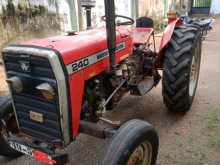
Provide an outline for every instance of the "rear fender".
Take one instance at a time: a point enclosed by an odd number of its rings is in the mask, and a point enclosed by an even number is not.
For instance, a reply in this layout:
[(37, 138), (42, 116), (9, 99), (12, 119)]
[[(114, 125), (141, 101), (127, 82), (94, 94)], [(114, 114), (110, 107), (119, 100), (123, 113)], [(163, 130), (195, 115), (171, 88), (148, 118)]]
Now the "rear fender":
[(170, 22), (166, 28), (165, 29), (163, 33), (163, 35), (161, 39), (160, 44), (157, 60), (157, 67), (162, 68), (163, 58), (165, 53), (165, 49), (168, 44), (170, 41), (173, 34), (174, 30), (177, 25), (181, 25), (181, 19), (179, 18), (176, 19)]
[(179, 17), (178, 19), (176, 19), (169, 23), (167, 27), (165, 29), (163, 33), (162, 40), (161, 38), (159, 53), (165, 46), (166, 48), (166, 46), (169, 42), (170, 41), (173, 34), (174, 28), (175, 30), (176, 25), (179, 25), (180, 21)]

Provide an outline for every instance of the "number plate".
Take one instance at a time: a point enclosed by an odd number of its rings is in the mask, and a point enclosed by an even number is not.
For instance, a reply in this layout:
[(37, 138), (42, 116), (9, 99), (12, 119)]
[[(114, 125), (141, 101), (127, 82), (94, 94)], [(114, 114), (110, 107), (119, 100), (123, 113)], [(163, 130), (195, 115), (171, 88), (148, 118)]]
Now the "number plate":
[(29, 113), (30, 119), (36, 122), (43, 123), (43, 114), (31, 111)]
[(14, 149), (15, 150), (27, 155), (32, 156), (33, 154), (32, 155), (33, 149), (29, 147), (22, 144), (17, 143), (15, 142), (9, 141), (9, 143), (10, 147)]

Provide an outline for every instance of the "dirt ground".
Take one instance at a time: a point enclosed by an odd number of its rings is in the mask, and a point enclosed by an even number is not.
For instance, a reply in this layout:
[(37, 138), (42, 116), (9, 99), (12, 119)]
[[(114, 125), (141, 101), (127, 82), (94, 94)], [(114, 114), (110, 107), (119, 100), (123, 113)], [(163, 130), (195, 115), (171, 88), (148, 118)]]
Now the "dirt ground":
[[(161, 86), (151, 91), (150, 93), (143, 97), (127, 97), (121, 102), (116, 111), (107, 114), (108, 117), (116, 120), (120, 119), (124, 121), (133, 118), (137, 118), (145, 120), (153, 124), (158, 131), (160, 139), (160, 147), (157, 165), (220, 165), (220, 84), (219, 86), (220, 78), (220, 17), (216, 20), (214, 30), (208, 36), (207, 40), (203, 42), (203, 52), (200, 79), (196, 97), (190, 112), (183, 116), (179, 115), (173, 115), (167, 112), (162, 100), (161, 90)], [(106, 144), (105, 140), (101, 140), (84, 135), (80, 135), (76, 142), (69, 146), (68, 151), (71, 160), (69, 165), (95, 165), (101, 158)], [(29, 157), (23, 156), (15, 160), (10, 160), (0, 157), (0, 165), (40, 165)], [(4, 78), (1, 67), (0, 72), (1, 83), (0, 90), (5, 91)]]

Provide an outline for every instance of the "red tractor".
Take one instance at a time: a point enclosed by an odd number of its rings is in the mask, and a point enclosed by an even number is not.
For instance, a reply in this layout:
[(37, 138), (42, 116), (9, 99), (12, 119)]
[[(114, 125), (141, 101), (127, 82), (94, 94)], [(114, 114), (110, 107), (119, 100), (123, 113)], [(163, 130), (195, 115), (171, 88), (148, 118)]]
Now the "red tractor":
[[(143, 17), (137, 19), (135, 28), (130, 26), (136, 23), (133, 19), (115, 14), (114, 1), (105, 0), (105, 15), (102, 19), (106, 22), (106, 28), (98, 28), (76, 33), (68, 33), (67, 35), (34, 40), (17, 45), (10, 45), (3, 50), (3, 60), (11, 95), (2, 97), (0, 115), (1, 122), (0, 147), (0, 154), (5, 156), (14, 158), (24, 154), (34, 157), (37, 161), (49, 164), (65, 164), (69, 159), (64, 149), (77, 138), (78, 134), (83, 133), (100, 138), (109, 138), (109, 145), (104, 153), (104, 157), (99, 164), (106, 165), (155, 165), (157, 157), (159, 142), (157, 133), (149, 123), (137, 119), (129, 121), (123, 124), (105, 118), (101, 115), (108, 110), (112, 110), (128, 91), (131, 95), (143, 96), (160, 82), (159, 70), (163, 70), (162, 85), (164, 102), (169, 111), (182, 113), (190, 110), (195, 94), (199, 76), (201, 53), (201, 40), (202, 34), (198, 27), (185, 24), (173, 13), (169, 15), (169, 23), (164, 32), (158, 53), (156, 52), (154, 35), (153, 22), (150, 18)], [(128, 20), (120, 22), (114, 19), (121, 18)]]

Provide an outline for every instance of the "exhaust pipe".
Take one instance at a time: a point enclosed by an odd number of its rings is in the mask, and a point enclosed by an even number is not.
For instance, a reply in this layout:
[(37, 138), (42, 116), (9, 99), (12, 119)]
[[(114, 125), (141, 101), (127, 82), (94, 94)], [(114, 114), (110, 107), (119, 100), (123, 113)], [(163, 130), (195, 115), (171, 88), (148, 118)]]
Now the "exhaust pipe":
[(114, 0), (105, 0), (105, 8), (106, 24), (107, 40), (107, 44), (109, 52), (109, 57), (110, 67), (111, 71), (114, 71), (116, 64), (115, 52), (116, 50), (116, 31), (115, 14), (115, 4)]

